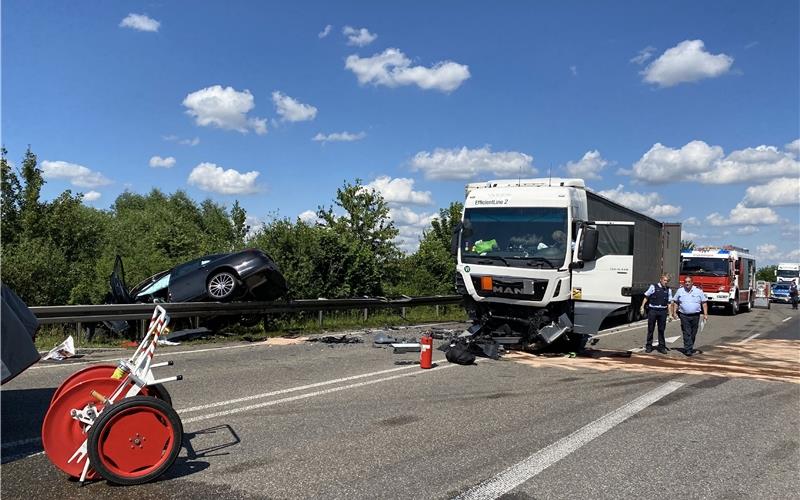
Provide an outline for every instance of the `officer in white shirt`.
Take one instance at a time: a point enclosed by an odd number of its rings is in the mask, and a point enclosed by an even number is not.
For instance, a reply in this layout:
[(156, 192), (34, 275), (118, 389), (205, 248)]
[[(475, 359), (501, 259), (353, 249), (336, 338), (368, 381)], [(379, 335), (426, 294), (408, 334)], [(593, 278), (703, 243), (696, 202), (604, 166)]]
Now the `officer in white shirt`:
[(676, 309), (680, 318), (684, 345), (684, 355), (691, 356), (696, 352), (693, 348), (699, 325), (701, 312), (702, 310), (703, 320), (707, 322), (708, 316), (707, 312), (708, 308), (706, 296), (701, 289), (693, 286), (693, 279), (688, 275), (684, 280), (684, 286), (678, 289), (673, 298), (673, 309), (672, 313), (674, 318)]

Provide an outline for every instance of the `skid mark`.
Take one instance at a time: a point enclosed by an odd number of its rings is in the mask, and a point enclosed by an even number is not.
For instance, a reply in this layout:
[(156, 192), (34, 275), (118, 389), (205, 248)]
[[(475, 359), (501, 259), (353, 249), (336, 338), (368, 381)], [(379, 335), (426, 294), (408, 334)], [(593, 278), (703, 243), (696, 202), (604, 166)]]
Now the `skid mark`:
[(574, 358), (564, 357), (545, 357), (519, 352), (508, 353), (504, 358), (517, 362), (537, 367), (556, 367), (569, 370), (591, 369), (602, 371), (620, 370), (633, 372), (674, 374), (679, 373), (696, 375), (743, 378), (800, 383), (800, 341), (792, 340), (756, 339), (744, 344), (717, 346), (699, 355), (687, 357), (674, 350), (668, 355), (635, 353), (628, 357), (621, 357), (619, 352), (587, 350), (586, 355)]

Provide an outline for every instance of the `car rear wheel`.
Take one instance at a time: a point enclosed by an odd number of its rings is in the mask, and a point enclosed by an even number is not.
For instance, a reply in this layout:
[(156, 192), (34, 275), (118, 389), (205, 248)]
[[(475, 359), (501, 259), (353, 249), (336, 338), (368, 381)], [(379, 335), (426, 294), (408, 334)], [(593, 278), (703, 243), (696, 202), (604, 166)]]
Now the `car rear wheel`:
[(209, 297), (215, 300), (226, 300), (233, 296), (237, 286), (237, 281), (236, 276), (232, 273), (227, 271), (223, 271), (214, 274), (209, 279), (207, 283), (207, 290)]

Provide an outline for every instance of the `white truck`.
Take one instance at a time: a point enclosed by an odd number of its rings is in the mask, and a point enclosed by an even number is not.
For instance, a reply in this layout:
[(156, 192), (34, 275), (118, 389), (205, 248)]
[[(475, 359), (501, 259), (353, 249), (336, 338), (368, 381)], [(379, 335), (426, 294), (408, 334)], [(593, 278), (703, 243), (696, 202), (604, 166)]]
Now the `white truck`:
[(796, 263), (779, 263), (775, 272), (776, 280), (777, 283), (789, 283), (793, 282), (798, 286), (800, 286), (800, 264)]
[(660, 222), (587, 190), (582, 179), (541, 179), (497, 180), (468, 184), (462, 220), (453, 231), (452, 251), (456, 258), (456, 287), (475, 326), (501, 344), (516, 344), (524, 349), (549, 344), (560, 338), (565, 339), (571, 348), (579, 349), (613, 316), (622, 316), (625, 321), (637, 321), (644, 291), (666, 271), (677, 277), (680, 263), (680, 224)]

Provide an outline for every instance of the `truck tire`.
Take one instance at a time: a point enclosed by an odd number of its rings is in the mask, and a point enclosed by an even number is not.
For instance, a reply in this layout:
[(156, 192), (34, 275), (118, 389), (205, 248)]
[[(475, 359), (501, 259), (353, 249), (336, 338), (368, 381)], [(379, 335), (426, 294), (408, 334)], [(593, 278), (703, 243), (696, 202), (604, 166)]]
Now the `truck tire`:
[(584, 351), (589, 340), (589, 336), (587, 335), (572, 333), (568, 333), (564, 335), (565, 344), (570, 352), (580, 352)]
[(728, 308), (729, 315), (733, 316), (737, 315), (739, 311), (739, 307), (738, 302), (734, 299), (732, 300), (731, 300), (729, 305)]

